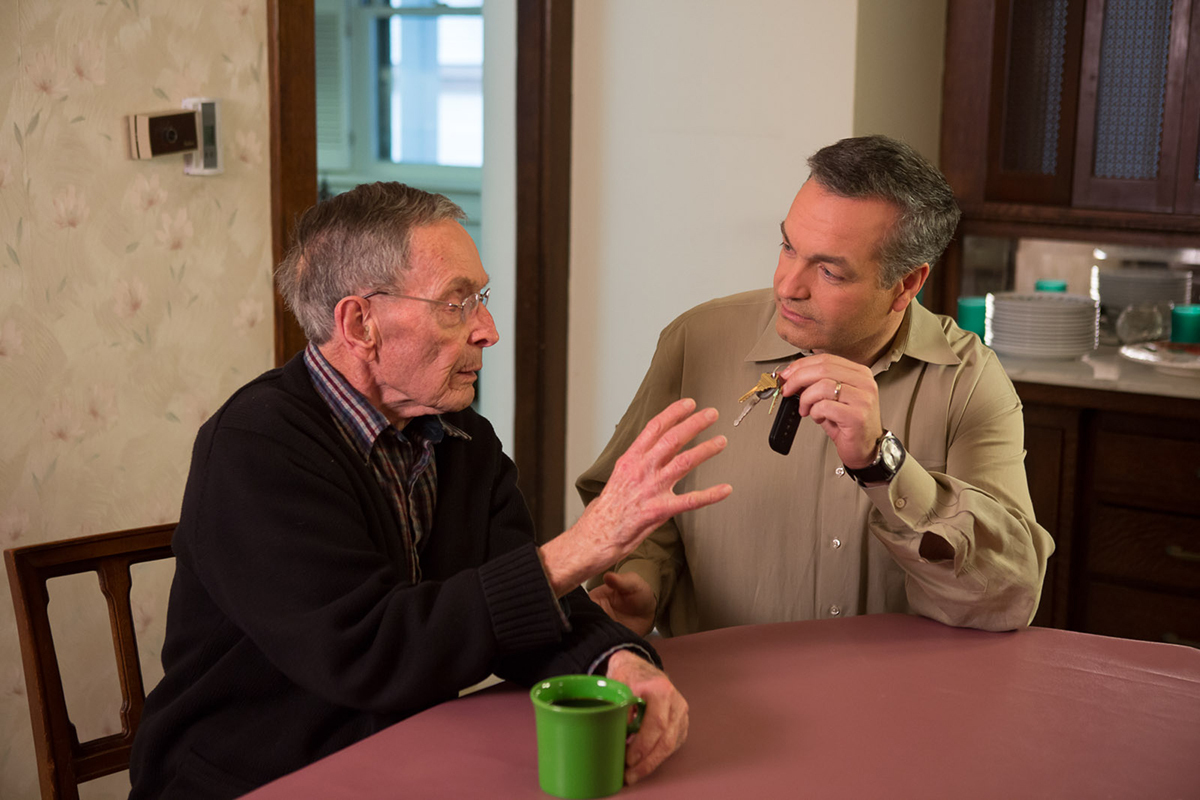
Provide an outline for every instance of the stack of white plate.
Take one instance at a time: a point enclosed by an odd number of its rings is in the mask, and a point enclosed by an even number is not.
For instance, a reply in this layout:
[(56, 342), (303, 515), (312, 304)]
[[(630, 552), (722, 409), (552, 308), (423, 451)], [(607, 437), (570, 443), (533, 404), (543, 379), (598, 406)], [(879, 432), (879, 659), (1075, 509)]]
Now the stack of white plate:
[(1156, 305), (1188, 303), (1191, 293), (1191, 272), (1187, 270), (1155, 269), (1133, 269), (1125, 268), (1111, 271), (1096, 270), (1097, 288), (1100, 301), (1110, 313), (1119, 311), (1129, 306), (1145, 304)]
[(1032, 294), (1018, 293), (988, 294), (985, 342), (998, 353), (1022, 357), (1056, 359), (1074, 359), (1092, 351), (1097, 346), (1099, 303), (1090, 296), (1041, 292)]

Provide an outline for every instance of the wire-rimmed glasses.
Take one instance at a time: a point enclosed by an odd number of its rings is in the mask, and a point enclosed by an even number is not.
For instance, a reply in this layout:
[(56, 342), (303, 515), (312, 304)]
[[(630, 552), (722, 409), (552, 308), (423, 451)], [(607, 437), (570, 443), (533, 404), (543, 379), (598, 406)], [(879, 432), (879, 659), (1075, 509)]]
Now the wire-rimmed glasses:
[(428, 303), (442, 308), (448, 311), (453, 310), (459, 314), (462, 323), (466, 323), (480, 306), (487, 307), (491, 290), (489, 286), (481, 292), (471, 293), (459, 303), (407, 295), (397, 293), (387, 290), (375, 290), (361, 296), (366, 300), (376, 295), (382, 295), (395, 298), (415, 300)]

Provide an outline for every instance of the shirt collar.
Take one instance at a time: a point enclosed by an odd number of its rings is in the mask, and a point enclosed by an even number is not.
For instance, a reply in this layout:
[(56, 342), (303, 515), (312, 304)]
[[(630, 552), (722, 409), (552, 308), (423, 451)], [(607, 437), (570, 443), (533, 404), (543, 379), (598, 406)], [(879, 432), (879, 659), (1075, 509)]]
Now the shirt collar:
[(336, 418), (348, 432), (355, 447), (363, 458), (367, 459), (378, 438), (390, 428), (401, 441), (427, 442), (431, 445), (439, 444), (446, 435), (467, 440), (471, 439), (470, 435), (445, 420), (439, 415), (428, 415), (415, 418), (403, 430), (395, 429), (383, 414), (376, 408), (333, 367), (316, 346), (309, 342), (303, 356), (313, 384)]
[(898, 352), (896, 358), (900, 355), (906, 355), (932, 364), (943, 365), (958, 365), (961, 360), (950, 344), (939, 317), (914, 300), (909, 305), (905, 320), (896, 338), (896, 346), (892, 349)]
[[(951, 347), (937, 316), (914, 300), (909, 306), (893, 341), (893, 345), (872, 367), (872, 373), (877, 374), (885, 370), (903, 356), (907, 356), (930, 363), (944, 365), (958, 364), (960, 360)], [(792, 359), (802, 354), (809, 355), (810, 351), (803, 351), (782, 339), (777, 332), (779, 313), (778, 307), (743, 360), (749, 362), (766, 362)]]

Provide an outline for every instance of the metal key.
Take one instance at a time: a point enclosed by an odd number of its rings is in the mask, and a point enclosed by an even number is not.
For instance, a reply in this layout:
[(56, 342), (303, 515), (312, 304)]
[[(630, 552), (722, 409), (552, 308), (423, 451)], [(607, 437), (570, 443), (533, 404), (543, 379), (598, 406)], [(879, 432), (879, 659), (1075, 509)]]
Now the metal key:
[(782, 388), (777, 388), (771, 395), (771, 404), (768, 410), (768, 415), (772, 414), (774, 410), (777, 401), (781, 395)]
[(768, 390), (773, 391), (778, 388), (779, 385), (774, 373), (762, 373), (758, 382), (752, 389), (744, 394), (739, 398), (739, 402), (745, 402), (753, 395), (758, 395), (760, 400), (764, 397), (763, 392)]
[(734, 427), (738, 426), (756, 405), (764, 399), (775, 394), (779, 391), (778, 382), (773, 374), (763, 373), (755, 387), (743, 395), (739, 400), (746, 405), (734, 422)]

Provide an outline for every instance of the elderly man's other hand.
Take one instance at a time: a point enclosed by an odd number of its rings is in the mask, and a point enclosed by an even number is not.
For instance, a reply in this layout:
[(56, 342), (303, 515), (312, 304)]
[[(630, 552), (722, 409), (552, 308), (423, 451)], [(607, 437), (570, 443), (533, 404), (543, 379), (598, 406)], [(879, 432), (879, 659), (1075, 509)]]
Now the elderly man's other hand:
[(665, 674), (649, 662), (626, 649), (613, 654), (609, 660), (607, 676), (626, 684), (635, 694), (646, 702), (646, 710), (640, 730), (629, 740), (626, 751), (625, 781), (631, 785), (654, 771), (663, 761), (680, 747), (687, 738), (689, 719), (688, 705)]
[(609, 572), (604, 575), (604, 583), (590, 591), (589, 596), (613, 619), (643, 637), (652, 632), (656, 611), (656, 602), (651, 586), (637, 573), (623, 573)]
[(723, 450), (726, 444), (725, 436), (718, 436), (685, 450), (685, 445), (716, 421), (719, 412), (712, 408), (696, 411), (692, 398), (683, 398), (669, 406), (650, 421), (628, 449), (616, 462), (611, 476), (603, 491), (587, 508), (575, 525), (540, 548), (544, 568), (556, 596), (563, 596), (633, 551), (655, 529), (672, 516), (717, 502), (729, 496), (733, 487), (723, 484), (678, 495), (672, 490), (676, 483), (698, 465)]

